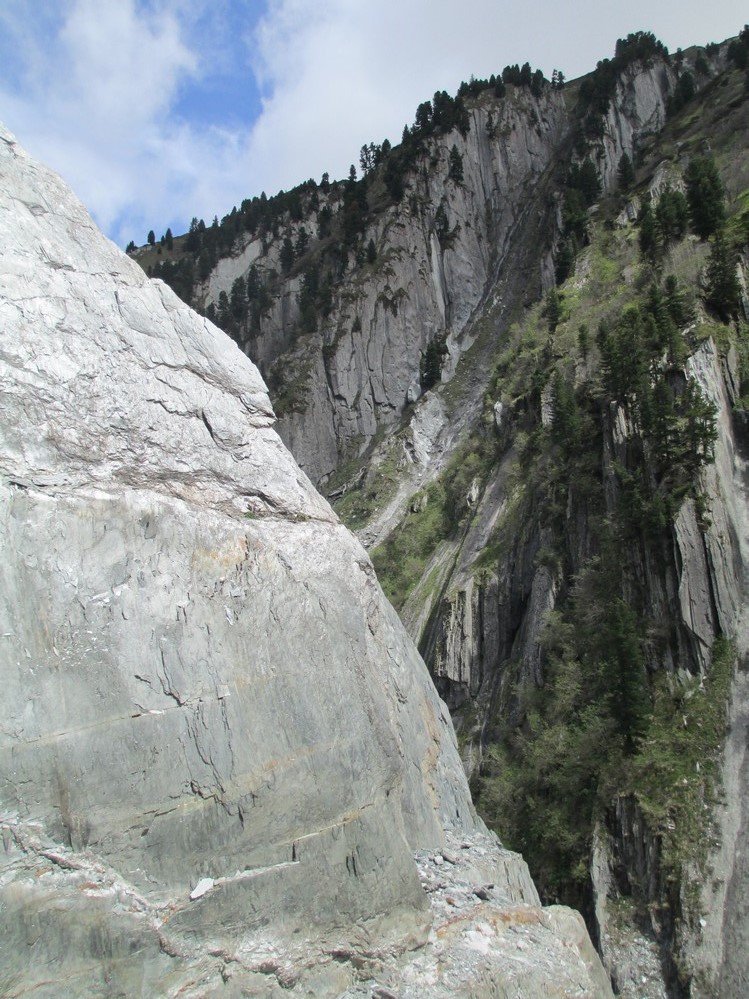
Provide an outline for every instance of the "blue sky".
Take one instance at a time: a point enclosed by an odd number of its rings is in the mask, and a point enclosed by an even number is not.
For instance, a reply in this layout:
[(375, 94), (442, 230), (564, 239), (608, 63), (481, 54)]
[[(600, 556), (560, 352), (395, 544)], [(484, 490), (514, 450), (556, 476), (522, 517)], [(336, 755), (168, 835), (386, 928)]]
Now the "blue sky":
[(364, 142), (400, 139), (403, 125), (412, 122), (416, 106), (440, 88), (454, 93), (461, 81), (500, 72), (505, 64), (528, 61), (548, 76), (558, 67), (571, 79), (594, 68), (599, 59), (612, 55), (616, 39), (638, 29), (652, 30), (672, 50), (735, 35), (749, 17), (739, 0), (713, 0), (709, 3), (641, 0), (534, 0), (533, 4), (500, 0), (182, 0), (0, 0), (0, 118), (33, 155), (62, 173), (102, 227), (118, 244), (145, 242), (147, 230), (185, 232), (193, 215), (209, 220), (261, 191), (271, 194), (328, 171), (332, 178), (345, 176)]

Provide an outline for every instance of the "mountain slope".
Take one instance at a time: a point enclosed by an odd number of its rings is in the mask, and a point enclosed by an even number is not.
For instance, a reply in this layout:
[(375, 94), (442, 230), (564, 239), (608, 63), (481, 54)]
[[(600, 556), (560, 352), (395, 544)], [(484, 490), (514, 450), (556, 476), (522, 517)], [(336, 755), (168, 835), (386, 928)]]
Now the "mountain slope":
[[(670, 57), (650, 35), (629, 36), (591, 76), (568, 86), (476, 83), (446, 118), (440, 94), (365, 179), (319, 191), (311, 181), (292, 203), (278, 202), (259, 234), (242, 235), (197, 289), (197, 303), (215, 309), (247, 350), (261, 358), (283, 412), (281, 433), (371, 551), (380, 580), (415, 638), (455, 718), (465, 763), (474, 776), (483, 813), (527, 852), (544, 894), (583, 905), (622, 995), (640, 995), (644, 976), (651, 994), (732, 996), (745, 984), (749, 955), (740, 930), (743, 875), (731, 858), (742, 850), (746, 794), (722, 807), (720, 787), (741, 788), (745, 718), (743, 626), (746, 499), (743, 475), (748, 160), (745, 31), (740, 40)], [(689, 186), (708, 183), (696, 202), (712, 203), (710, 170), (723, 187), (725, 224), (705, 232)], [(246, 277), (255, 306), (231, 315), (237, 279)], [(724, 753), (726, 710), (732, 723)]]

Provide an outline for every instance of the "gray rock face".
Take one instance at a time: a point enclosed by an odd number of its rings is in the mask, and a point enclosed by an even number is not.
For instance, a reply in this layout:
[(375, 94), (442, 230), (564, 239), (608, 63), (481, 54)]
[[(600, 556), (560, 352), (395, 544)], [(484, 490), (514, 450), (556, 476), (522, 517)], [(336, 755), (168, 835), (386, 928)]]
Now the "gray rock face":
[[(283, 354), (283, 369), (300, 374), (298, 409), (283, 416), (278, 429), (302, 467), (316, 483), (330, 475), (345, 459), (362, 453), (380, 428), (393, 426), (420, 394), (419, 371), (427, 345), (437, 337), (445, 338), (448, 353), (443, 368), (446, 381), (476, 336), (470, 322), (509, 259), (517, 263), (519, 234), (536, 230), (540, 218), (553, 214), (547, 196), (548, 171), (569, 125), (563, 94), (549, 89), (538, 99), (522, 88), (515, 89), (500, 105), (489, 99), (471, 111), (468, 132), (432, 138), (407, 177), (404, 200), (375, 214), (363, 238), (364, 245), (372, 238), (379, 254), (376, 264), (346, 275), (318, 332), (304, 337), (293, 330), (299, 318), (299, 277), (291, 274), (262, 319), (261, 331), (248, 342), (248, 351), (265, 370)], [(283, 235), (264, 246), (260, 237), (218, 263), (204, 285), (204, 300), (215, 304), (221, 292), (229, 293), (234, 279), (244, 277), (253, 262), (263, 276), (279, 270), (278, 253)], [(464, 179), (459, 183), (449, 177), (449, 157), (453, 144), (462, 158)], [(440, 232), (439, 208), (444, 212), (448, 232)], [(294, 241), (299, 227), (288, 223), (288, 236)], [(304, 220), (307, 230), (315, 230), (315, 218)], [(339, 207), (340, 197), (331, 193), (333, 211)], [(542, 275), (537, 271), (529, 280), (538, 286)]]
[[(294, 383), (295, 405), (281, 416), (279, 432), (313, 482), (322, 483), (348, 460), (362, 455), (380, 430), (396, 425), (420, 395), (420, 369), (428, 344), (443, 337), (448, 351), (441, 370), (444, 382), (453, 377), (459, 360), (481, 334), (475, 321), (493, 300), (503, 315), (489, 324), (496, 330), (554, 282), (551, 249), (561, 229), (561, 193), (554, 166), (569, 160), (577, 120), (563, 91), (547, 89), (537, 98), (526, 88), (508, 87), (506, 98), (497, 101), (487, 92), (470, 108), (468, 131), (430, 136), (405, 180), (403, 201), (374, 211), (362, 239), (362, 247), (371, 239), (378, 253), (376, 264), (349, 269), (333, 293), (330, 310), (320, 317), (315, 334), (298, 331), (301, 276), (292, 272), (276, 292), (246, 347), (264, 371), (278, 365), (286, 384)], [(641, 143), (663, 126), (677, 71), (659, 59), (650, 64), (635, 63), (624, 71), (604, 121), (595, 161), (605, 193), (616, 188), (618, 163), (624, 152), (633, 159)], [(300, 226), (313, 233), (318, 223), (312, 214), (297, 223), (285, 217), (278, 237), (245, 237), (236, 244), (232, 255), (220, 259), (200, 290), (201, 302), (215, 304), (253, 265), (263, 280), (282, 270), (279, 258), (283, 238), (297, 242)], [(449, 158), (453, 145), (462, 158), (463, 178), (459, 183), (449, 176)], [(334, 213), (342, 207), (341, 193), (334, 190), (324, 197)], [(524, 263), (524, 241), (533, 243), (532, 259)], [(372, 202), (379, 205), (382, 196), (375, 183)]]
[(715, 462), (706, 475), (710, 500), (711, 526), (705, 537), (706, 575), (684, 572), (686, 604), (692, 608), (702, 588), (708, 587), (716, 626), (736, 639), (739, 666), (733, 679), (728, 718), (728, 732), (721, 762), (722, 800), (716, 816), (718, 835), (709, 855), (711, 878), (703, 885), (701, 904), (703, 918), (686, 935), (684, 950), (695, 974), (694, 996), (699, 999), (715, 996), (724, 999), (745, 993), (749, 985), (749, 923), (747, 919), (747, 885), (749, 881), (749, 801), (746, 796), (749, 773), (749, 633), (746, 568), (749, 563), (749, 471), (745, 444), (732, 417), (732, 406), (739, 392), (735, 356), (722, 365), (711, 341), (690, 358), (691, 372), (716, 407), (718, 435), (715, 450)]
[[(731, 413), (737, 387), (733, 356), (723, 364), (711, 340), (706, 343), (688, 360), (688, 370), (717, 409), (715, 462), (701, 473), (710, 515), (708, 527), (699, 524), (691, 501), (684, 504), (674, 526), (674, 563), (679, 566), (678, 596), (684, 627), (692, 636), (696, 665), (708, 665), (711, 646), (718, 633), (735, 638), (739, 658), (728, 705), (727, 735), (720, 762), (721, 800), (715, 816), (717, 836), (710, 842), (707, 865), (709, 875), (702, 884), (698, 918), (679, 920), (675, 925), (675, 948), (683, 970), (691, 974), (690, 995), (696, 999), (731, 999), (746, 992), (749, 981), (749, 937), (747, 911), (749, 805), (746, 792), (749, 775), (749, 692), (746, 566), (749, 562), (749, 512), (746, 451)], [(607, 896), (617, 897), (613, 871), (626, 869), (648, 898), (657, 898), (659, 873), (658, 843), (632, 801), (623, 798), (617, 803), (613, 837), (597, 831), (592, 874), (601, 953), (621, 996), (661, 998), (666, 995), (654, 956), (654, 942), (637, 938), (636, 921), (623, 919), (621, 913), (607, 911)]]
[(604, 120), (602, 144), (604, 154), (599, 161), (602, 181), (606, 189), (616, 188), (617, 170), (620, 158), (624, 154), (632, 158), (639, 144), (649, 136), (661, 130), (666, 121), (668, 96), (676, 79), (675, 71), (660, 59), (651, 64), (636, 63), (625, 70), (617, 86), (616, 92)]
[[(417, 613), (410, 606), (404, 616), (411, 634), (420, 644), (448, 703), (454, 709), (468, 696), (494, 699), (503, 678), (494, 676), (489, 692), (485, 682), (496, 670), (496, 664), (510, 657), (520, 664), (517, 678), (521, 684), (541, 682), (539, 637), (546, 613), (554, 607), (557, 586), (546, 568), (533, 565), (547, 539), (520, 527), (498, 579), (489, 579), (479, 588), (473, 581), (472, 563), (486, 542), (485, 523), (492, 514), (496, 518), (500, 502), (506, 502), (506, 468), (502, 467), (487, 487), (480, 508), (485, 511), (464, 542), (455, 567), (440, 592), (442, 607), (430, 606)], [(674, 72), (664, 63), (656, 60), (653, 65), (633, 64), (624, 71), (603, 123), (596, 162), (604, 192), (616, 189), (618, 163), (623, 153), (633, 158), (639, 144), (662, 128), (666, 120), (668, 97), (673, 84)], [(698, 532), (693, 508), (684, 508), (676, 531), (685, 548), (696, 547), (685, 569), (679, 598), (692, 601), (691, 611), (684, 605), (685, 623), (694, 636), (701, 665), (705, 665), (714, 634), (712, 621), (696, 619), (711, 612), (698, 593), (689, 593), (689, 579), (702, 542), (694, 537)], [(577, 538), (582, 564), (589, 542), (584, 514), (579, 523), (569, 522), (568, 531)], [(545, 136), (549, 143), (567, 137), (569, 124), (562, 116)], [(515, 129), (500, 131), (498, 143), (512, 148), (519, 132)], [(550, 420), (550, 386), (546, 386), (541, 420)], [(425, 623), (431, 618), (433, 635), (424, 634)], [(676, 182), (664, 176), (663, 186), (676, 186)], [(547, 157), (558, 155), (558, 147), (545, 153)], [(512, 249), (505, 266), (513, 267)], [(367, 530), (360, 534), (368, 545)], [(417, 603), (420, 595), (415, 593), (413, 603)]]
[[(366, 554), (311, 486), (275, 434), (266, 390), (254, 366), (231, 342), (106, 242), (60, 180), (28, 159), (4, 128), (0, 133), (0, 518), (4, 556), (0, 565), (0, 819), (4, 848), (0, 862), (0, 977), (4, 985), (43, 996), (66, 995), (275, 995), (300, 983), (299, 995), (336, 995), (349, 986), (356, 973), (354, 955), (391, 946), (397, 954), (424, 941), (432, 919), (413, 851), (444, 849), (447, 835), (474, 837), (467, 849), (487, 857), (504, 894), (494, 904), (538, 904), (521, 859), (503, 852), (475, 817), (448, 716), (414, 647), (381, 592)], [(544, 940), (569, 941), (570, 962), (586, 977), (582, 943), (547, 920)]]

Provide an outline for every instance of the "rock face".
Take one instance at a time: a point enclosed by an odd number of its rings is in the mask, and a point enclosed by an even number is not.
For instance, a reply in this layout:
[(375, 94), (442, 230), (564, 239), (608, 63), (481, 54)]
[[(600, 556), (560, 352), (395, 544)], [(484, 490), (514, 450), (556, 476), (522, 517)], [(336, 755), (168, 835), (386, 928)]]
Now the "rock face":
[[(548, 995), (544, 982), (563, 982), (554, 994), (610, 993), (572, 916), (543, 915), (523, 862), (502, 850), (475, 816), (447, 714), (413, 645), (380, 591), (367, 555), (314, 490), (276, 436), (267, 392), (254, 366), (231, 342), (107, 242), (59, 179), (29, 159), (4, 129), (0, 133), (0, 499), (4, 558), (0, 567), (0, 816), (4, 848), (0, 865), (0, 987), (10, 992), (68, 996), (275, 995), (298, 985), (300, 995), (333, 996), (351, 986), (369, 959), (425, 943), (430, 924), (439, 925), (421, 885), (413, 851), (443, 851), (449, 837), (482, 867), (479, 921), (537, 925), (531, 946), (556, 946), (567, 962), (565, 972), (537, 965), (529, 995)], [(473, 949), (474, 970), (452, 995), (498, 995), (511, 980), (495, 958), (496, 925)], [(432, 995), (415, 965), (409, 973), (419, 995)]]
[[(749, 985), (749, 932), (747, 920), (746, 886), (749, 881), (749, 801), (746, 794), (749, 769), (749, 633), (746, 568), (749, 563), (749, 487), (746, 428), (731, 415), (740, 385), (733, 352), (722, 365), (711, 342), (690, 358), (690, 371), (716, 407), (718, 432), (714, 464), (708, 471), (706, 485), (711, 504), (711, 524), (704, 538), (704, 552), (690, 559), (691, 547), (679, 544), (684, 567), (681, 593), (685, 619), (694, 622), (693, 608), (703, 602), (710, 608), (701, 633), (708, 640), (712, 632), (735, 635), (739, 666), (733, 678), (728, 720), (728, 732), (721, 762), (722, 799), (716, 815), (718, 834), (710, 856), (711, 878), (702, 887), (702, 919), (684, 945), (696, 977), (692, 995), (697, 999), (717, 996), (724, 999), (744, 993)], [(701, 594), (708, 590), (707, 601)]]
[(597, 829), (592, 871), (599, 950), (621, 996), (665, 997), (663, 969), (668, 969), (674, 954), (680, 962), (681, 978), (689, 977), (689, 995), (691, 999), (728, 999), (745, 993), (749, 984), (749, 943), (746, 900), (749, 812), (747, 797), (749, 714), (749, 692), (746, 567), (749, 562), (749, 505), (745, 428), (731, 416), (738, 386), (732, 355), (722, 364), (712, 341), (690, 357), (687, 368), (716, 407), (718, 432), (714, 464), (703, 471), (703, 484), (711, 513), (707, 529), (697, 521), (692, 502), (684, 504), (674, 527), (674, 561), (678, 568), (678, 595), (685, 631), (692, 636), (692, 654), (698, 668), (707, 662), (710, 647), (718, 634), (732, 635), (736, 643), (739, 665), (732, 679), (727, 721), (727, 735), (720, 762), (721, 797), (715, 818), (717, 835), (709, 844), (707, 868), (709, 875), (700, 883), (699, 918), (674, 919), (673, 913), (663, 912), (653, 921), (663, 937), (670, 936), (671, 953), (660, 952), (637, 929), (637, 920), (629, 922), (608, 901), (619, 896), (614, 883), (623, 874), (656, 909), (656, 899), (663, 896), (659, 844), (633, 800), (620, 798), (607, 831)]
[[(373, 209), (361, 238), (362, 247), (371, 239), (378, 256), (368, 266), (351, 264), (334, 288), (329, 308), (312, 333), (301, 330), (299, 302), (307, 265), (302, 261), (274, 290), (255, 330), (237, 336), (264, 372), (276, 370), (282, 395), (294, 395), (279, 421), (279, 432), (314, 483), (325, 483), (342, 465), (366, 452), (380, 430), (396, 426), (422, 394), (421, 368), (430, 343), (445, 343), (442, 378), (449, 381), (460, 359), (482, 334), (495, 335), (554, 281), (552, 251), (561, 230), (563, 178), (575, 156), (579, 125), (572, 98), (547, 86), (536, 96), (528, 88), (510, 86), (501, 100), (486, 90), (471, 105), (466, 129), (431, 135), (405, 177), (403, 200), (383, 206), (377, 177), (368, 185)], [(671, 65), (659, 60), (630, 65), (622, 74), (604, 120), (595, 164), (605, 191), (616, 189), (618, 164), (623, 153), (632, 158), (642, 143), (665, 124), (668, 98), (677, 77)], [(341, 194), (333, 189), (328, 195), (319, 193), (296, 221), (285, 215), (275, 234), (240, 235), (230, 255), (220, 257), (195, 296), (201, 305), (217, 305), (222, 292), (229, 297), (236, 279), (245, 280), (251, 266), (269, 287), (283, 269), (279, 260), (283, 238), (297, 242), (300, 230), (315, 233), (319, 198), (330, 211), (343, 214)], [(462, 161), (462, 179), (452, 177), (449, 166), (453, 148)], [(324, 241), (311, 240), (311, 267)], [(484, 320), (490, 305), (494, 311), (488, 323)], [(454, 431), (456, 414), (451, 413), (450, 429)]]
[[(408, 406), (421, 396), (420, 369), (428, 345), (437, 339), (445, 342), (444, 378), (451, 376), (460, 357), (477, 335), (470, 322), (510, 260), (519, 286), (508, 293), (507, 310), (539, 285), (540, 272), (518, 274), (524, 244), (535, 244), (557, 210), (548, 184), (569, 126), (563, 93), (547, 89), (536, 98), (527, 89), (515, 88), (505, 102), (488, 97), (471, 110), (465, 136), (456, 130), (431, 140), (406, 178), (404, 200), (373, 215), (361, 242), (373, 241), (379, 255), (373, 264), (348, 273), (333, 297), (331, 311), (314, 334), (299, 333), (301, 277), (293, 273), (284, 281), (245, 347), (265, 372), (275, 365), (287, 383), (297, 381), (295, 404), (280, 419), (279, 431), (306, 473), (319, 484), (345, 461), (362, 453), (382, 428), (395, 426)], [(266, 234), (238, 242), (231, 257), (221, 257), (202, 288), (201, 304), (213, 304), (255, 265), (263, 281), (280, 270), (279, 251), (284, 235), (296, 242), (300, 226), (315, 231), (315, 215), (311, 214), (300, 223), (289, 222), (274, 240)], [(449, 160), (453, 146), (462, 160), (463, 180), (450, 177)], [(340, 195), (330, 193), (328, 207), (340, 210)]]

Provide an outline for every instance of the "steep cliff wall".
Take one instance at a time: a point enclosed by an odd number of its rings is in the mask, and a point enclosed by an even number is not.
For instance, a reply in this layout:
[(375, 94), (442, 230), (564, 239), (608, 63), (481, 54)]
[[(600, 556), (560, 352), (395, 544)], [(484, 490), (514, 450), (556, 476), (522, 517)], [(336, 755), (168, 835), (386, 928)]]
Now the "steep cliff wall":
[[(526, 664), (522, 672), (525, 679), (538, 680), (538, 637), (546, 613), (554, 606), (555, 584), (547, 568), (536, 564), (538, 553), (549, 539), (532, 531), (533, 510), (526, 510), (526, 522), (520, 524), (512, 542), (513, 556), (507, 558), (497, 580), (489, 583), (490, 594), (487, 608), (485, 587), (474, 583), (473, 562), (489, 541), (486, 525), (496, 526), (498, 505), (507, 501), (507, 460), (487, 482), (457, 566), (443, 588), (445, 606), (442, 612), (418, 612), (412, 605), (406, 612), (406, 620), (418, 621), (421, 627), (412, 632), (420, 644), (449, 704), (454, 707), (463, 701), (466, 685), (477, 693), (487, 672), (484, 662), (502, 662), (511, 657)], [(604, 192), (616, 190), (618, 164), (623, 154), (633, 158), (646, 140), (659, 133), (666, 123), (668, 98), (675, 80), (674, 70), (660, 60), (655, 64), (635, 64), (623, 72), (600, 126), (600, 136), (591, 140), (590, 146)], [(567, 526), (578, 537), (580, 566), (590, 556), (589, 539), (583, 518), (576, 514), (577, 522)], [(507, 405), (498, 400), (499, 412), (508, 423)], [(502, 318), (495, 317), (498, 337), (502, 337)], [(427, 620), (432, 621), (429, 635), (421, 632)], [(489, 368), (484, 369), (485, 389)], [(438, 470), (444, 462), (434, 462)], [(480, 371), (474, 374), (481, 381)]]
[[(602, 955), (621, 989), (635, 988), (643, 969), (625, 950), (632, 949), (631, 924), (624, 933), (628, 944), (622, 945), (622, 919), (615, 914), (619, 898), (633, 896), (651, 908), (653, 934), (661, 946), (660, 962), (672, 994), (698, 997), (739, 995), (749, 979), (749, 961), (742, 896), (746, 882), (741, 860), (746, 848), (746, 786), (742, 783), (746, 765), (747, 700), (746, 695), (746, 578), (749, 501), (746, 472), (746, 435), (742, 418), (733, 415), (739, 386), (733, 351), (723, 362), (711, 341), (690, 357), (687, 368), (716, 408), (718, 432), (714, 463), (704, 470), (702, 486), (710, 514), (707, 523), (696, 515), (693, 502), (682, 506), (673, 529), (673, 561), (668, 570), (678, 584), (678, 609), (688, 642), (675, 655), (673, 668), (709, 672), (711, 646), (719, 634), (736, 638), (737, 668), (733, 673), (728, 696), (727, 735), (715, 776), (720, 792), (713, 830), (704, 844), (704, 861), (686, 872), (680, 885), (664, 872), (662, 837), (633, 799), (623, 796), (609, 814), (607, 828), (597, 832), (592, 868), (598, 931)], [(690, 878), (698, 885), (698, 900), (688, 895)], [(712, 761), (704, 758), (697, 765), (709, 769)], [(647, 954), (646, 940), (638, 942)], [(624, 871), (625, 882), (616, 884)]]
[[(560, 291), (569, 304), (552, 336), (540, 311), (509, 344), (498, 370), (494, 409), (522, 435), (519, 458), (499, 434), (500, 461), (483, 470), (479, 498), (448, 573), (431, 589), (416, 586), (404, 610), (441, 690), (453, 709), (467, 767), (477, 770), (482, 750), (526, 718), (517, 705), (536, 710), (538, 693), (548, 687), (550, 664), (567, 653), (564, 608), (576, 601), (573, 628), (586, 626), (585, 602), (593, 607), (607, 584), (606, 574), (588, 573), (607, 553), (600, 547), (601, 529), (617, 531), (632, 513), (640, 525), (616, 557), (617, 586), (607, 596), (640, 614), (640, 633), (624, 660), (633, 665), (642, 657), (642, 683), (655, 690), (685, 691), (685, 706), (697, 675), (704, 718), (685, 710), (674, 718), (682, 728), (683, 785), (703, 784), (676, 818), (668, 768), (651, 757), (657, 775), (647, 793), (661, 800), (642, 809), (629, 792), (643, 777), (628, 776), (608, 809), (606, 826), (593, 839), (593, 884), (600, 948), (623, 995), (730, 996), (745, 989), (748, 951), (743, 931), (743, 854), (746, 709), (744, 631), (747, 502), (742, 387), (746, 325), (714, 329), (722, 347), (707, 339), (715, 318), (704, 314), (700, 297), (708, 283), (708, 249), (693, 237), (666, 251), (649, 277), (626, 248), (627, 212), (619, 234), (591, 225), (592, 246), (579, 257), (574, 277)], [(662, 470), (649, 472), (650, 483), (640, 477), (652, 445), (643, 446), (629, 408), (611, 401), (594, 415), (597, 432), (578, 439), (576, 472), (560, 488), (560, 387), (550, 379), (534, 394), (531, 374), (557, 369), (577, 387), (578, 435), (590, 415), (579, 395), (599, 359), (587, 335), (604, 319), (616, 323), (647, 282), (672, 272), (690, 296), (689, 324), (682, 320), (684, 355), (668, 374), (672, 392), (692, 383), (715, 408), (717, 433), (714, 462), (705, 466), (670, 513), (647, 526), (647, 497), (667, 488)], [(662, 145), (652, 135), (647, 144), (646, 183), (637, 190), (656, 203), (668, 184), (678, 187), (687, 159), (704, 151), (706, 130), (727, 189), (729, 210), (742, 219), (748, 109), (742, 80), (735, 72), (710, 91), (682, 125), (675, 118)], [(736, 640), (739, 668), (730, 685), (713, 676), (713, 648), (718, 635)], [(551, 433), (558, 443), (536, 460), (528, 438)], [(509, 358), (512, 351), (529, 355), (524, 383)], [(722, 739), (723, 696), (728, 706), (728, 736), (722, 756), (716, 755)], [(557, 716), (552, 708), (548, 730), (536, 725), (532, 735), (551, 738)], [(695, 814), (716, 818), (718, 831), (709, 823), (689, 829)], [(586, 306), (585, 297), (596, 287), (602, 308)], [(635, 335), (628, 344), (628, 364), (637, 365)], [(526, 393), (513, 415), (511, 403), (521, 384)], [(425, 568), (427, 578), (441, 559), (438, 552)], [(596, 452), (592, 467), (582, 460), (586, 448)], [(624, 493), (639, 481), (636, 491), (623, 507)], [(632, 898), (638, 899), (633, 919), (626, 909)], [(565, 686), (555, 688), (560, 697), (575, 695)], [(558, 787), (569, 776), (564, 770), (554, 778)], [(714, 726), (713, 743), (699, 741)], [(570, 737), (558, 728), (557, 746)], [(687, 752), (690, 740), (703, 750)], [(540, 425), (526, 419), (530, 409)]]
[[(281, 418), (278, 429), (303, 468), (316, 483), (328, 477), (343, 460), (362, 453), (379, 429), (396, 425), (409, 404), (421, 395), (420, 370), (427, 346), (437, 338), (446, 342), (445, 379), (453, 372), (460, 356), (472, 343), (471, 320), (516, 250), (521, 226), (538, 233), (549, 220), (548, 175), (569, 127), (562, 93), (548, 89), (537, 99), (527, 90), (513, 87), (503, 102), (487, 94), (471, 109), (464, 135), (457, 129), (429, 139), (405, 177), (403, 200), (375, 212), (361, 236), (362, 247), (372, 240), (378, 254), (374, 263), (351, 267), (344, 283), (334, 293), (332, 307), (315, 334), (298, 333), (300, 278), (292, 276), (283, 283), (261, 321), (261, 330), (247, 341), (246, 350), (269, 370), (273, 365), (287, 381), (292, 370), (303, 372), (294, 409)], [(236, 278), (244, 278), (252, 262), (264, 272), (281, 269), (278, 260), (282, 232), (272, 241), (256, 239), (227, 261), (221, 260), (205, 284), (204, 303), (216, 303), (221, 292), (229, 293)], [(449, 160), (453, 146), (462, 160), (462, 180), (451, 178)], [(382, 200), (382, 180), (374, 174), (368, 187), (372, 201)], [(300, 224), (287, 223), (284, 232), (296, 240)], [(333, 192), (325, 204), (340, 209), (340, 196)], [(542, 269), (528, 276), (532, 286), (538, 289)], [(300, 223), (313, 232), (317, 226), (314, 215)]]
[[(501, 849), (474, 814), (448, 716), (413, 645), (381, 593), (367, 555), (314, 490), (276, 435), (266, 389), (254, 366), (228, 339), (106, 242), (59, 178), (33, 163), (4, 129), (0, 133), (0, 316), (0, 501), (4, 556), (0, 570), (0, 672), (3, 688), (0, 730), (0, 820), (3, 842), (0, 882), (0, 979), (7, 994), (91, 996), (214, 995), (344, 994), (360, 974), (429, 995), (430, 984), (399, 956), (419, 944), (426, 960), (428, 927), (440, 928), (458, 906), (464, 922), (451, 950), (459, 970), (439, 977), (451, 995), (489, 996), (519, 981), (526, 995), (573, 995), (582, 976), (596, 995), (610, 995), (605, 977), (572, 913), (543, 913), (522, 860)], [(504, 929), (534, 926), (526, 945), (557, 948), (563, 970), (539, 961), (509, 973)], [(454, 898), (429, 885), (428, 869), (454, 867)]]
[[(345, 206), (339, 185), (328, 194), (317, 192), (297, 222), (285, 215), (274, 234), (240, 237), (231, 255), (221, 257), (195, 297), (204, 306), (216, 305), (253, 266), (274, 291), (251, 333), (237, 332), (246, 350), (267, 373), (274, 369), (277, 390), (285, 399), (278, 430), (303, 468), (316, 483), (324, 482), (343, 464), (365, 453), (379, 431), (395, 427), (422, 393), (424, 356), (430, 344), (445, 342), (441, 379), (448, 381), (482, 329), (476, 324), (491, 299), (497, 308), (492, 324), (497, 331), (553, 281), (552, 249), (559, 235), (561, 194), (567, 166), (579, 154), (579, 121), (575, 112), (576, 92), (546, 88), (536, 97), (529, 88), (510, 85), (502, 99), (487, 90), (471, 102), (464, 127), (425, 137), (419, 155), (403, 176), (403, 199), (393, 204), (383, 190), (383, 166), (367, 178), (367, 191), (373, 207), (357, 244), (348, 247), (349, 270), (336, 278), (332, 299), (313, 332), (304, 332), (299, 303), (307, 269), (326, 242), (314, 238), (321, 209), (343, 216)], [(592, 149), (604, 190), (616, 188), (618, 162), (624, 153), (633, 158), (643, 141), (665, 125), (667, 101), (678, 74), (662, 60), (629, 66), (621, 76)], [(309, 249), (280, 284), (282, 241), (298, 242), (300, 228), (313, 235)], [(450, 155), (461, 157), (462, 177), (450, 176)], [(377, 259), (364, 263), (363, 249), (371, 239)]]

